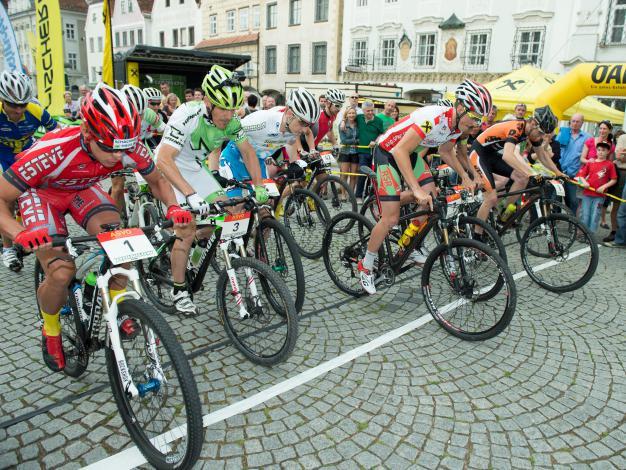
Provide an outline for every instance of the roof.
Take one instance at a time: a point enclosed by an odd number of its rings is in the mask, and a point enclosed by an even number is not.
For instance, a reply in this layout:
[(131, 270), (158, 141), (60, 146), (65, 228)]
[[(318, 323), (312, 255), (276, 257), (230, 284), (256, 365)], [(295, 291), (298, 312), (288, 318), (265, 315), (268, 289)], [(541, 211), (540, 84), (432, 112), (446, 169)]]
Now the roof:
[(259, 34), (260, 33), (256, 32), (243, 35), (233, 36), (225, 38), (213, 39), (204, 39), (193, 48), (198, 49), (202, 49), (219, 48), (226, 47), (232, 45), (251, 43), (257, 42), (259, 38)]
[(83, 0), (59, 0), (59, 4), (60, 10), (69, 11), (81, 12), (86, 14), (88, 9), (88, 4)]
[(214, 64), (222, 65), (230, 69), (234, 69), (244, 64), (250, 60), (250, 56), (248, 55), (211, 52), (173, 48), (164, 48), (153, 46), (141, 45), (137, 45), (121, 55), (120, 59), (116, 58), (116, 62), (119, 60), (125, 61), (130, 60), (142, 63), (162, 63), (171, 65), (175, 63), (187, 65), (203, 65), (209, 67)]
[(450, 17), (439, 25), (439, 28), (443, 30), (460, 29), (465, 27), (465, 23), (464, 23), (453, 13)]
[[(137, 0), (140, 10), (143, 14), (151, 14), (154, 2), (154, 0)], [(111, 16), (113, 16), (115, 10), (115, 6), (116, 0), (110, 0)], [(80, 0), (83, 1), (85, 0)]]

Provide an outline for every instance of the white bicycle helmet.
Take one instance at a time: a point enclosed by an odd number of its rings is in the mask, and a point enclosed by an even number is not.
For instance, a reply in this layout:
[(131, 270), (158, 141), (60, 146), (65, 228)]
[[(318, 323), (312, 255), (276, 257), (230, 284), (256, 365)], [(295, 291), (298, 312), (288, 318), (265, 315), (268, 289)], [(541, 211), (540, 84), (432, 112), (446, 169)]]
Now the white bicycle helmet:
[(437, 101), (437, 105), (439, 106), (448, 107), (454, 107), (454, 105), (451, 100), (443, 98)]
[(31, 79), (26, 74), (19, 72), (3, 71), (0, 75), (0, 99), (7, 102), (18, 104), (26, 104), (33, 98), (33, 89)]
[(160, 90), (157, 89), (153, 87), (148, 87), (143, 89), (143, 91), (149, 103), (150, 102), (154, 102), (158, 101), (160, 102), (163, 98), (162, 94), (161, 94)]
[(140, 116), (143, 116), (145, 109), (147, 108), (148, 100), (143, 90), (133, 85), (127, 84), (122, 88), (130, 103), (132, 103)]
[(293, 112), (297, 117), (309, 124), (313, 124), (317, 122), (321, 112), (319, 104), (315, 97), (303, 87), (300, 87), (291, 91), (286, 102), (286, 104)]
[(346, 97), (344, 92), (340, 90), (336, 89), (328, 89), (325, 95), (326, 99), (333, 104), (339, 107), (342, 106), (345, 101)]
[(468, 110), (484, 116), (488, 115), (492, 108), (492, 99), (490, 93), (486, 87), (470, 79), (465, 79), (455, 91), (456, 100), (462, 104)]

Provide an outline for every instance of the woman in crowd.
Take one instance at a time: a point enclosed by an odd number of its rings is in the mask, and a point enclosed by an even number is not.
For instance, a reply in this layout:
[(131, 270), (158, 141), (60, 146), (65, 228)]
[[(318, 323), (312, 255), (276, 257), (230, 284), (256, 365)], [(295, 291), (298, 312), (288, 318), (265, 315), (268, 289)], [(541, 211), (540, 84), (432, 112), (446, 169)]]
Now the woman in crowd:
[(400, 113), (398, 106), (396, 105), (393, 110), (391, 114), (391, 116), (394, 120), (396, 123), (399, 119)]
[(171, 93), (166, 97), (166, 101), (163, 107), (163, 111), (167, 115), (168, 119), (172, 114), (180, 105), (180, 101), (177, 95), (173, 93)]
[[(358, 164), (359, 160), (357, 148), (358, 142), (358, 136), (357, 113), (355, 108), (348, 108), (344, 115), (343, 124), (339, 126), (339, 133), (342, 146), (339, 155), (340, 171), (343, 173), (353, 173), (355, 174), (359, 172)], [(356, 185), (358, 176), (350, 175), (341, 175), (342, 179), (346, 180), (354, 192)]]
[(79, 107), (77, 102), (72, 99), (72, 94), (69, 90), (64, 93), (64, 114), (66, 118), (73, 120), (77, 119), (79, 114)]

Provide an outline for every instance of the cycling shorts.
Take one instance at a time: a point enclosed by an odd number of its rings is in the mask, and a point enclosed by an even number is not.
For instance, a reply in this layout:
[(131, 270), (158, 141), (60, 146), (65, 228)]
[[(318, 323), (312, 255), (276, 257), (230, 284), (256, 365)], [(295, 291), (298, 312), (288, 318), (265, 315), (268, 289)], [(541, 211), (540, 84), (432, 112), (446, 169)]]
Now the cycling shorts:
[[(238, 148), (234, 143), (230, 142), (222, 152), (220, 156), (220, 175), (226, 178), (233, 179), (239, 182), (243, 182), (251, 179), (250, 175), (246, 167), (241, 154)], [(226, 193), (228, 197), (241, 197), (244, 191), (240, 188), (231, 188)], [(262, 178), (267, 178), (267, 168), (264, 161), (259, 160)]]
[(17, 199), (22, 216), (22, 224), (26, 230), (31, 230), (46, 227), (50, 235), (68, 235), (65, 216), (68, 212), (76, 222), (85, 229), (89, 221), (94, 215), (104, 212), (118, 212), (114, 202), (98, 183), (88, 188), (73, 192), (65, 189), (39, 188), (30, 188)]
[[(399, 169), (392, 154), (376, 146), (374, 150), (374, 162), (376, 169), (378, 192), (381, 201), (400, 201), (400, 197), (403, 180)], [(434, 181), (428, 165), (424, 160), (415, 153), (410, 156), (414, 175), (417, 179), (420, 186), (424, 186)]]
[(485, 148), (479, 145), (473, 145), (469, 158), (472, 165), (479, 174), (482, 180), (485, 191), (493, 191), (496, 187), (494, 179), (494, 174), (510, 178), (513, 171), (512, 167), (506, 163), (496, 151)]

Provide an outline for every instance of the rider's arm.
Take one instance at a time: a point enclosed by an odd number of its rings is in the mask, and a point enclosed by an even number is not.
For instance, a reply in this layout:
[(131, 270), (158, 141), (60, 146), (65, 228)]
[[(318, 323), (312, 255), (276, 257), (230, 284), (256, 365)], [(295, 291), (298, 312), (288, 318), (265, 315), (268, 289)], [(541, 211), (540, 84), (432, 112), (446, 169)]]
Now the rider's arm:
[(447, 164), (460, 176), (462, 181), (461, 183), (463, 186), (472, 187), (475, 185), (469, 177), (467, 172), (461, 164), (458, 158), (454, 153), (455, 142), (451, 141), (445, 143), (439, 147), (439, 153), (443, 161)]
[(20, 196), (21, 192), (13, 185), (7, 181), (4, 177), (0, 176), (0, 232), (8, 235), (12, 240), (20, 232), (24, 230), (24, 227), (17, 222), (13, 214), (12, 208), (15, 200)]
[(547, 153), (543, 147), (534, 147), (535, 154), (542, 163), (547, 168), (554, 173), (559, 176), (566, 176), (558, 168), (552, 159)]
[(503, 154), (503, 158), (504, 162), (511, 166), (515, 170), (528, 177), (532, 176), (529, 170), (529, 167), (520, 161), (514, 154), (515, 150), (515, 144), (511, 142), (506, 142), (504, 145)]
[(393, 151), (393, 155), (401, 174), (411, 191), (423, 191), (421, 188), (415, 175), (411, 163), (410, 154), (418, 147), (422, 140), (415, 130), (409, 129), (394, 148)]
[(158, 199), (167, 207), (178, 204), (171, 185), (159, 171), (153, 171), (148, 174), (143, 176), (143, 177), (150, 187), (154, 196)]
[(300, 156), (298, 152), (298, 149), (300, 141), (299, 138), (296, 138), (293, 144), (288, 144), (284, 147), (286, 148), (290, 163), (300, 159)]
[(159, 146), (155, 157), (157, 162), (157, 167), (169, 182), (185, 196), (187, 196), (196, 192), (194, 189), (183, 177), (175, 163), (175, 157), (179, 154), (179, 150), (165, 143), (161, 142)]
[(247, 170), (250, 175), (253, 185), (258, 186), (263, 185), (259, 160), (254, 149), (248, 140), (245, 140), (237, 144), (238, 148), (242, 154), (243, 160)]
[(337, 140), (332, 128), (332, 126), (327, 133), (326, 135), (328, 138), (328, 139), (333, 146), (337, 145)]
[(209, 170), (214, 171), (218, 171), (219, 169), (219, 161), (221, 152), (221, 148), (219, 147), (215, 149), (209, 154), (208, 161), (208, 166)]
[[(304, 131), (305, 138), (309, 148), (309, 151), (312, 152), (316, 150), (315, 141), (315, 137), (313, 132), (310, 128), (306, 128)], [(298, 144), (296, 144), (300, 147), (299, 150), (302, 150), (301, 141), (300, 143), (298, 138)]]

